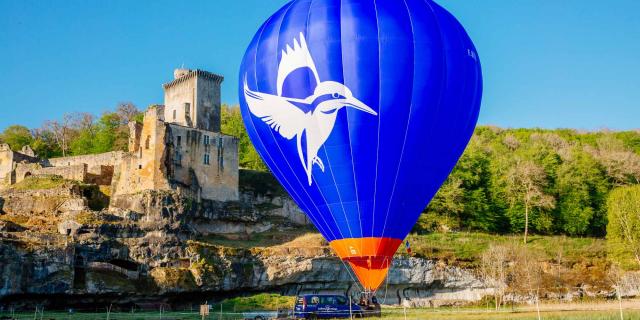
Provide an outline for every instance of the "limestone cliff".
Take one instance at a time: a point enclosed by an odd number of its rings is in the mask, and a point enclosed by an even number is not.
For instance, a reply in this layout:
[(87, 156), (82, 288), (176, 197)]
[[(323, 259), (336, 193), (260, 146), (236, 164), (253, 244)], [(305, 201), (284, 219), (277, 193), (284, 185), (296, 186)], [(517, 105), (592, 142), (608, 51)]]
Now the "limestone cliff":
[[(108, 191), (62, 180), (21, 185), (0, 193), (0, 303), (28, 304), (34, 301), (56, 307), (106, 301), (121, 304), (136, 304), (148, 301), (164, 301), (173, 304), (191, 303), (193, 298), (212, 300), (255, 292), (277, 292), (290, 295), (309, 292), (358, 292), (353, 277), (343, 263), (332, 254), (324, 240), (315, 232), (302, 212), (269, 178), (252, 176), (241, 190), (240, 201), (225, 202), (207, 201), (198, 202), (171, 192), (148, 191), (125, 197), (111, 199), (109, 207), (103, 202)], [(436, 305), (474, 302), (493, 292), (479, 278), (474, 271), (431, 260), (399, 255), (393, 263), (388, 280), (378, 295), (386, 303), (407, 303), (415, 305)]]

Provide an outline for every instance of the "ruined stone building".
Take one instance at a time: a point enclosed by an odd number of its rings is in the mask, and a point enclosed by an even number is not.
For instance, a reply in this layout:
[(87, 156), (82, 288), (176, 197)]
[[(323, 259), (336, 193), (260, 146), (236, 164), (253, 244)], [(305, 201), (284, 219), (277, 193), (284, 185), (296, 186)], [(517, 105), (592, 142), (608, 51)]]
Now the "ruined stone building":
[(143, 123), (129, 123), (130, 133), (128, 152), (111, 152), (103, 154), (46, 159), (38, 159), (28, 146), (19, 152), (12, 151), (8, 145), (0, 145), (0, 189), (8, 187), (30, 176), (45, 175), (57, 175), (66, 179), (111, 186), (112, 201), (150, 190), (174, 191), (197, 200), (233, 201), (238, 199), (238, 138), (220, 133), (221, 111), (220, 90), (223, 77), (206, 71), (199, 70), (177, 69), (174, 73), (174, 80), (163, 85), (165, 104), (152, 106), (145, 112)]

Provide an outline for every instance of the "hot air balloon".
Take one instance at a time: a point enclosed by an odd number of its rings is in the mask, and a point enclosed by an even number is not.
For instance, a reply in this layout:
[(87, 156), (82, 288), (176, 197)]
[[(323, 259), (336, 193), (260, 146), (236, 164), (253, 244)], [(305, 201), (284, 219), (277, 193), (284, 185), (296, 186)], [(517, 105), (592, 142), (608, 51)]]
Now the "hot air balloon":
[(330, 244), (337, 255), (349, 264), (366, 291), (375, 291), (383, 283), (394, 255), (426, 206), (450, 173), (467, 145), (477, 122), (482, 90), (481, 68), (476, 49), (462, 26), (451, 14), (431, 0), (294, 0), (285, 5), (262, 25), (249, 45), (241, 65), (239, 91), (241, 113), (250, 139), (271, 171)]

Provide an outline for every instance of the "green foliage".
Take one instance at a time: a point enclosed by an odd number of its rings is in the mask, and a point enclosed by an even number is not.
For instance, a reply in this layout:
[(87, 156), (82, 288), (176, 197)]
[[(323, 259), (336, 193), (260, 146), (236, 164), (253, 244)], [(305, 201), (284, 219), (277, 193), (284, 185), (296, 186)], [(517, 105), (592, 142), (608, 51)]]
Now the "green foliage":
[(119, 114), (115, 112), (106, 112), (95, 122), (92, 121), (91, 124), (80, 128), (76, 131), (76, 135), (70, 144), (72, 155), (95, 154), (119, 150), (123, 151), (127, 149), (128, 139), (129, 134), (126, 120)]
[(569, 129), (552, 130), (534, 129), (502, 129), (494, 127), (479, 126), (467, 148), (448, 179), (421, 216), (413, 231), (421, 233), (437, 230), (474, 230), (499, 233), (518, 233), (524, 230), (528, 210), (530, 232), (538, 234), (562, 234), (578, 236), (602, 236), (606, 234), (607, 217), (606, 199), (612, 187), (637, 183), (640, 176), (640, 157), (637, 152), (640, 136), (637, 132), (608, 132), (604, 131), (580, 133)]
[(593, 157), (580, 149), (574, 148), (571, 152), (570, 157), (559, 166), (557, 184), (559, 204), (558, 217), (561, 231), (569, 235), (577, 235), (590, 234), (602, 236), (602, 231), (605, 224), (605, 199), (610, 186), (604, 171)]
[(629, 269), (640, 269), (640, 185), (624, 187), (613, 190), (610, 194), (607, 201), (608, 213), (607, 238), (611, 258), (624, 268)]
[(129, 131), (127, 124), (131, 121), (142, 122), (143, 114), (132, 103), (119, 103), (113, 111), (107, 111), (97, 120), (89, 113), (77, 113), (65, 114), (62, 120), (47, 121), (39, 128), (32, 130), (22, 126), (16, 125), (6, 128), (4, 132), (0, 133), (0, 142), (8, 143), (14, 151), (19, 151), (24, 145), (30, 145), (39, 158), (50, 158), (63, 156), (93, 154), (119, 150), (127, 150)]
[(13, 151), (20, 151), (23, 146), (30, 145), (33, 141), (33, 137), (31, 131), (27, 128), (23, 126), (17, 125), (13, 125), (6, 128), (0, 135), (0, 141), (9, 144), (9, 145)]
[(227, 105), (223, 105), (222, 108), (221, 125), (221, 129), (223, 133), (237, 137), (239, 140), (239, 162), (241, 167), (254, 170), (267, 171), (266, 165), (265, 165), (252, 144), (245, 129), (240, 111), (238, 106), (231, 107)]
[[(457, 165), (418, 221), (414, 231), (420, 233), (435, 231), (462, 230), (509, 234), (522, 232), (526, 225), (533, 234), (563, 234), (575, 236), (602, 236), (606, 234), (607, 218), (606, 200), (611, 188), (640, 183), (640, 131), (611, 132), (607, 131), (584, 132), (568, 129), (549, 130), (539, 129), (504, 129), (488, 126), (479, 126)], [(29, 143), (37, 155), (43, 158), (88, 154), (128, 149), (128, 121), (142, 122), (142, 115), (132, 103), (121, 103), (112, 111), (106, 112), (97, 119), (88, 114), (78, 113), (65, 115), (61, 121), (49, 121), (41, 128), (32, 130), (19, 126), (8, 127), (0, 136), (0, 140), (9, 143), (15, 151)], [(240, 173), (240, 187), (244, 190), (250, 189), (265, 195), (285, 193), (278, 183), (270, 174), (247, 135), (239, 108), (235, 106), (222, 105), (221, 132), (238, 137), (240, 167), (250, 169)]]
[(31, 144), (31, 146), (36, 155), (44, 159), (58, 157), (62, 156), (62, 152), (61, 148), (57, 145), (56, 140), (54, 135), (51, 131), (45, 130), (37, 130), (35, 136), (34, 140)]
[(268, 172), (243, 169), (239, 169), (239, 187), (241, 191), (249, 191), (262, 196), (281, 196), (286, 195), (286, 192), (273, 175)]

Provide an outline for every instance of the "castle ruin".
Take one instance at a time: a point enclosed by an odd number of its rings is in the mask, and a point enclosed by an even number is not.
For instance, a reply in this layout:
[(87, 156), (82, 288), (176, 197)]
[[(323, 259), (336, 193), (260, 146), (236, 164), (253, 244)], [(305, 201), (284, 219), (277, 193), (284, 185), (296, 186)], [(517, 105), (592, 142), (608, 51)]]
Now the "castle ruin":
[(202, 70), (177, 69), (174, 73), (174, 80), (164, 85), (164, 105), (153, 105), (145, 112), (143, 123), (129, 122), (130, 134), (128, 152), (118, 151), (101, 154), (66, 157), (50, 159), (39, 159), (28, 146), (17, 152), (12, 151), (7, 144), (0, 145), (0, 189), (9, 187), (30, 176), (47, 175), (56, 175), (66, 179), (111, 187), (112, 206), (115, 199), (122, 199), (128, 196), (150, 190), (174, 191), (197, 200), (231, 201), (238, 200), (238, 139), (220, 132), (221, 112), (220, 89), (224, 77)]

